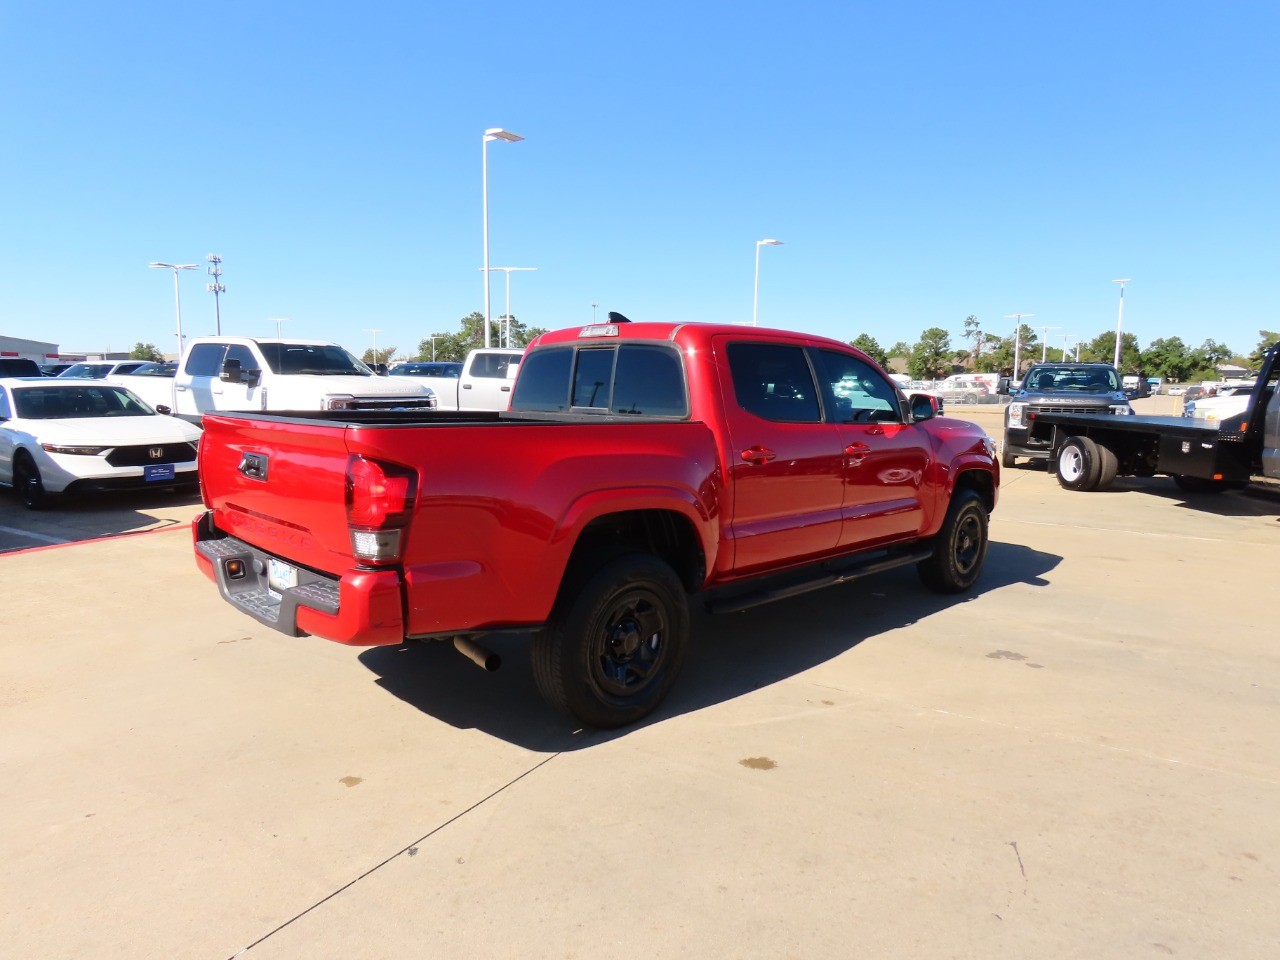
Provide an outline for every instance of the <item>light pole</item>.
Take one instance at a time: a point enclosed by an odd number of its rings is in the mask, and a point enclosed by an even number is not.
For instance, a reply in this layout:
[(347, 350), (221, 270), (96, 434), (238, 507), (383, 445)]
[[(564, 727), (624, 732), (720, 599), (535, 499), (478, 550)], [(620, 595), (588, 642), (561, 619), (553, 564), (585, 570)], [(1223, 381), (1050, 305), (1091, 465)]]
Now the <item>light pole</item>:
[(491, 344), (490, 327), (490, 281), (488, 197), (487, 176), (487, 148), (489, 141), (498, 140), (512, 143), (522, 141), (523, 137), (501, 128), (490, 128), (485, 131), (482, 141), (482, 203), (484, 262), (483, 268), (485, 317), (484, 346), (488, 348)]
[(592, 301), (591, 305), (593, 312), (593, 324), (595, 324), (597, 319), (597, 314), (598, 302)]
[(502, 271), (506, 273), (506, 311), (505, 315), (506, 319), (505, 329), (504, 346), (510, 347), (511, 294), (510, 281), (510, 275), (512, 271), (535, 271), (539, 268), (527, 267), (489, 267), (489, 271)]
[(274, 322), (277, 326), (277, 339), (282, 339), (282, 326), (284, 322), (288, 322), (288, 318), (271, 318), (268, 322)]
[(1124, 296), (1124, 285), (1131, 281), (1131, 278), (1113, 280), (1112, 282), (1120, 284), (1119, 309), (1118, 313), (1116, 341), (1114, 355), (1113, 365), (1118, 372), (1120, 368), (1122, 333), (1122, 327)]
[(1016, 319), (1015, 334), (1015, 343), (1014, 362), (1012, 380), (1017, 382), (1020, 378), (1019, 372), (1020, 356), (1020, 331), (1023, 319), (1033, 317), (1036, 315), (1027, 313), (1020, 313), (1012, 315), (1005, 315), (1006, 319)]
[(206, 289), (214, 294), (215, 302), (216, 334), (221, 336), (220, 321), (220, 310), (219, 295), (227, 289), (220, 281), (222, 271), (220, 265), (222, 261), (221, 257), (212, 253), (207, 255), (206, 260), (211, 265), (207, 268), (207, 272), (214, 280), (206, 285)]
[(1068, 349), (1067, 346), (1067, 341), (1076, 336), (1074, 333), (1070, 335), (1057, 335), (1063, 339), (1063, 351), (1062, 362), (1067, 362)]
[(180, 270), (193, 270), (198, 268), (198, 264), (173, 264), (158, 262), (151, 262), (148, 267), (158, 269), (171, 269), (174, 273), (175, 306), (176, 310), (178, 346), (178, 355), (180, 360), (183, 352), (183, 339), (178, 275)]
[(373, 363), (375, 364), (379, 362), (379, 358), (376, 341), (378, 332), (382, 332), (381, 328), (362, 328), (362, 332), (366, 332), (372, 334), (372, 339), (373, 349), (372, 347)]
[(442, 335), (434, 335), (430, 337), (432, 348), (432, 361), (434, 362), (436, 359), (436, 345), (435, 347), (436, 340), (442, 338)]
[(1051, 329), (1060, 329), (1060, 326), (1041, 326), (1034, 328), (1042, 331), (1042, 363), (1047, 361), (1047, 331)]
[(760, 254), (760, 248), (764, 245), (782, 245), (782, 241), (774, 239), (763, 239), (756, 242), (755, 251), (755, 278), (753, 294), (753, 315), (752, 326), (758, 326), (758, 289)]

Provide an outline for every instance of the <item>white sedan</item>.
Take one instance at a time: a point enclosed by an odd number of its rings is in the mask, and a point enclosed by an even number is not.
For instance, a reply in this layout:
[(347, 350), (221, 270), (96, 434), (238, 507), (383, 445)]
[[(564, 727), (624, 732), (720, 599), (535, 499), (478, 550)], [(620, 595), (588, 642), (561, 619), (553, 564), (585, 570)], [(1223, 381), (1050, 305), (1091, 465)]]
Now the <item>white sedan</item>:
[(40, 509), (56, 495), (123, 489), (164, 488), (196, 484), (196, 451), (201, 429), (182, 420), (159, 413), (122, 386), (96, 381), (50, 378), (0, 378), (0, 485), (12, 486), (29, 509)]

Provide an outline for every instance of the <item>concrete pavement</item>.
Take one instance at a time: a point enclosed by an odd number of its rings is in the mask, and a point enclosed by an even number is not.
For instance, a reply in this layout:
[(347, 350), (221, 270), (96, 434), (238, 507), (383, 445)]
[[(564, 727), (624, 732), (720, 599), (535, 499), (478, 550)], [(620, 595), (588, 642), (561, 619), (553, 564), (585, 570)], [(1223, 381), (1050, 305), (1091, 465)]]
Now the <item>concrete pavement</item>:
[(1236, 493), (1187, 497), (1165, 480), (1122, 480), (1108, 493), (1066, 493), (1041, 468), (1007, 470), (987, 568), (973, 597), (936, 598), (905, 570), (732, 617), (695, 617), (695, 651), (668, 704), (645, 725), (609, 734), (581, 732), (538, 700), (518, 642), (504, 642), (505, 668), (487, 676), (446, 647), (362, 650), (276, 634), (233, 612), (195, 570), (182, 528), (0, 557), (7, 617), (0, 684), (0, 942), (12, 957), (777, 957), (1269, 957), (1280, 947), (1275, 895), (1280, 863), (1280, 660), (1274, 644), (1279, 503)]

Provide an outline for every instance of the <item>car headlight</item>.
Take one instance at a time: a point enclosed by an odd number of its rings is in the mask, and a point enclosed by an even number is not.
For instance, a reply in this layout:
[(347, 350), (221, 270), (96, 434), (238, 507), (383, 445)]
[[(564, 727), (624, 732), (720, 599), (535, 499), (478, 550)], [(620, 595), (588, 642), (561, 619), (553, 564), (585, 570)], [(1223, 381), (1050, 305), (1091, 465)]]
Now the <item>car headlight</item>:
[(351, 395), (330, 395), (325, 398), (324, 402), (323, 409), (332, 411), (341, 410), (349, 410), (354, 409), (354, 397)]
[(1127, 404), (1116, 404), (1109, 407), (1109, 413), (1113, 415), (1132, 415), (1134, 410)]
[(51, 453), (90, 456), (97, 456), (112, 448), (100, 446), (88, 446), (60, 445), (42, 442), (41, 447), (47, 452)]
[(1027, 404), (1020, 402), (1012, 402), (1008, 408), (1008, 426), (1019, 427), (1024, 426), (1023, 419)]
[(1193, 418), (1195, 410), (1195, 401), (1190, 401), (1184, 405), (1182, 416), (1188, 418)]

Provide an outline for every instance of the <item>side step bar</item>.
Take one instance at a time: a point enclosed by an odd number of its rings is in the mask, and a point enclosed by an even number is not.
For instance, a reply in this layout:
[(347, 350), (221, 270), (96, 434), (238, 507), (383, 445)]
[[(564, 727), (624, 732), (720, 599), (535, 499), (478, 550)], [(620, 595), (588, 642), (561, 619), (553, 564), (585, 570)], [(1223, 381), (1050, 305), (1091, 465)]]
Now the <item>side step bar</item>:
[(778, 600), (807, 593), (899, 567), (917, 563), (932, 556), (933, 550), (916, 547), (905, 551), (881, 550), (857, 557), (824, 562), (814, 567), (779, 575), (764, 582), (755, 584), (747, 592), (736, 592), (733, 585), (720, 588), (709, 593), (705, 602), (706, 611), (713, 614), (735, 613)]

